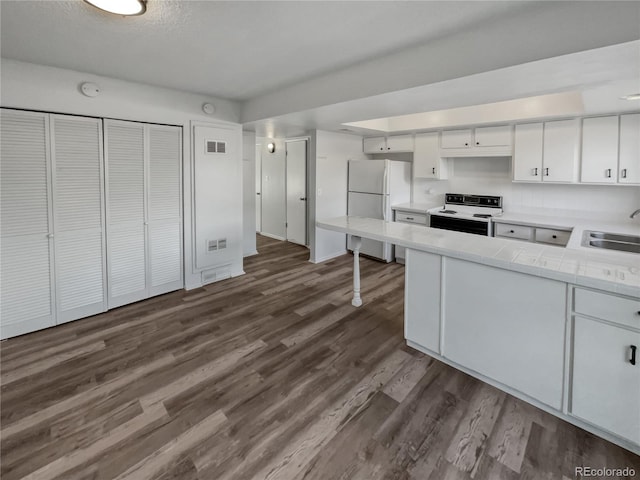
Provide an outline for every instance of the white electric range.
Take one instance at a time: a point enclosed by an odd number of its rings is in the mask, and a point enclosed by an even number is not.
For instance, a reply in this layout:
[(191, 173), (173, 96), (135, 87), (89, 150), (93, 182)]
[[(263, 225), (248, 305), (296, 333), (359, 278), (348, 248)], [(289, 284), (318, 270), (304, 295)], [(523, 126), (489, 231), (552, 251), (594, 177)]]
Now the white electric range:
[(493, 196), (446, 193), (444, 206), (435, 208), (429, 210), (430, 218), (430, 227), (476, 234), (487, 236), (493, 236), (493, 223), (491, 219), (503, 213), (501, 196)]

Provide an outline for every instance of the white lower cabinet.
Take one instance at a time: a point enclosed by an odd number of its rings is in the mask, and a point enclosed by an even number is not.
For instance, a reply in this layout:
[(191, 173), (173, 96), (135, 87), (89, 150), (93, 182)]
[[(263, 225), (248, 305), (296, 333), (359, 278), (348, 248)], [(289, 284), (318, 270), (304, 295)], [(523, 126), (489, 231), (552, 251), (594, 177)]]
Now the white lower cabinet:
[(440, 304), (441, 282), (441, 265), (442, 257), (438, 255), (407, 249), (406, 256), (405, 284), (414, 286), (405, 290), (405, 338), (435, 353), (440, 353)]
[[(640, 443), (640, 361), (637, 350), (640, 345), (640, 332), (616, 326), (581, 316), (574, 316), (574, 327), (573, 367), (571, 413), (575, 416), (619, 436), (638, 444)], [(635, 366), (632, 362), (632, 346), (636, 347)]]
[(566, 319), (566, 284), (547, 279), (450, 258), (444, 258), (444, 307), (445, 316), (443, 356), (461, 365), (511, 387), (556, 409), (562, 406), (565, 317)]

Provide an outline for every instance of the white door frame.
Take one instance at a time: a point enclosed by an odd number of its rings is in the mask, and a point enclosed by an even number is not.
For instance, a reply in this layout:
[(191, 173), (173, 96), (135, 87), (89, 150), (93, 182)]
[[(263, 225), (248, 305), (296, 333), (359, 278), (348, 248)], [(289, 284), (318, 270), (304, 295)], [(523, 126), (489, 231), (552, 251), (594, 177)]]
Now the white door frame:
[[(309, 192), (309, 170), (310, 148), (310, 136), (302, 136), (298, 137), (285, 138), (285, 151), (286, 149), (287, 143), (291, 142), (302, 141), (306, 142), (305, 147), (305, 195), (307, 200), (305, 202), (305, 217), (304, 221), (305, 225), (305, 235), (304, 246), (309, 246)], [(288, 155), (285, 155), (285, 199), (287, 195), (287, 188), (288, 186), (286, 180), (288, 160)], [(286, 201), (285, 203), (285, 218), (288, 218), (288, 213), (286, 209)]]

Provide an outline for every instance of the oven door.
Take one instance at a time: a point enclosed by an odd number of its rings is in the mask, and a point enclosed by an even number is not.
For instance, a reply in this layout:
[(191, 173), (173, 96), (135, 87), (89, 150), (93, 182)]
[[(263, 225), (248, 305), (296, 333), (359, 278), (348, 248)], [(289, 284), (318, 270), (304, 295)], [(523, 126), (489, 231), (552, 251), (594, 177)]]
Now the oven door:
[(486, 236), (490, 236), (490, 222), (445, 216), (441, 216), (436, 214), (430, 214), (430, 227), (475, 234)]

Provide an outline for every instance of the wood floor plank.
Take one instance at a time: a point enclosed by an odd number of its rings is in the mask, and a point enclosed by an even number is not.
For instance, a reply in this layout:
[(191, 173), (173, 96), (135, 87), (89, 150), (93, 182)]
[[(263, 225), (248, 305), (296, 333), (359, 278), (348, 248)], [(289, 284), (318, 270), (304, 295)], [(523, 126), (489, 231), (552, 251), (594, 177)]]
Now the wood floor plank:
[(0, 476), (4, 479), (45, 478), (55, 480), (111, 480), (115, 478), (201, 480), (295, 480), (299, 479), (406, 480), (462, 479), (467, 480), (567, 480), (574, 477), (574, 466), (611, 467), (630, 466), (640, 472), (640, 457), (573, 426), (407, 346), (403, 334), (404, 267), (361, 258), (363, 306), (351, 307), (353, 255), (347, 254), (319, 264), (309, 264), (307, 248), (258, 235), (258, 254), (244, 259), (244, 275), (188, 291), (175, 291), (82, 320), (0, 342)]

